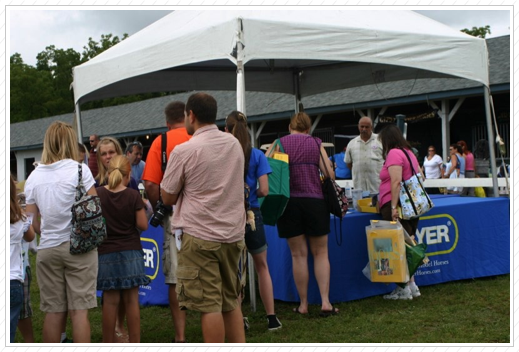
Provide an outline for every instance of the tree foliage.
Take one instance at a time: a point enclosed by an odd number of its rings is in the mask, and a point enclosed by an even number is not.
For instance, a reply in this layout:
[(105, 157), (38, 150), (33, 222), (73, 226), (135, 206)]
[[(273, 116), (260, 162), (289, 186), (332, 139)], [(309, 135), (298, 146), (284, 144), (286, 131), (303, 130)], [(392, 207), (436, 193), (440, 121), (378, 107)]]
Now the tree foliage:
[[(73, 49), (65, 49), (57, 48), (53, 45), (48, 46), (37, 55), (36, 67), (24, 63), (20, 53), (15, 53), (10, 58), (10, 103), (11, 123), (70, 113), (74, 111), (73, 93), (70, 88), (73, 79), (72, 72), (73, 67), (77, 66), (91, 59), (125, 39), (129, 36), (125, 33), (120, 40), (119, 36), (108, 35), (101, 35), (100, 41), (95, 41), (90, 37), (82, 53), (79, 53)], [(145, 95), (108, 99), (103, 101), (87, 103), (82, 106), (82, 110), (122, 104), (162, 95), (160, 94), (146, 94)]]
[[(128, 38), (128, 34), (123, 34), (122, 38), (108, 34), (103, 34), (98, 42), (90, 37), (81, 54), (73, 49), (60, 49), (52, 45), (46, 47), (44, 51), (38, 53), (36, 67), (25, 64), (20, 54), (15, 52), (10, 58), (10, 70), (11, 84), (10, 88), (11, 114), (11, 123), (70, 113), (74, 111), (74, 104), (73, 93), (70, 88), (73, 79), (72, 72), (73, 67), (77, 66), (95, 57), (111, 47)], [(119, 97), (86, 103), (81, 106), (82, 111), (94, 108), (99, 108), (129, 103), (166, 95), (170, 93), (150, 93), (123, 97)]]
[(100, 42), (96, 42), (90, 37), (87, 45), (83, 47), (82, 60), (85, 61), (89, 60), (98, 55), (104, 51), (115, 45), (128, 38), (128, 34), (124, 33), (122, 39), (117, 36), (112, 36), (112, 34), (108, 34), (106, 35), (102, 34), (101, 37)]
[(491, 30), (489, 25), (487, 25), (483, 27), (473, 27), (470, 30), (466, 28), (461, 30), (461, 32), (463, 32), (472, 36), (481, 38), (485, 38), (487, 34), (491, 34)]

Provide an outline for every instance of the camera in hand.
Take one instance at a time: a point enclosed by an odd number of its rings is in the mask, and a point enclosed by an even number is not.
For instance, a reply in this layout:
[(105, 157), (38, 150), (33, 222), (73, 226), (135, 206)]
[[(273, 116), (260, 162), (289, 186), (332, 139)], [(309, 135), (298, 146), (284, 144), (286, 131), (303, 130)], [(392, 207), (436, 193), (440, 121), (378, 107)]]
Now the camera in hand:
[(150, 219), (150, 224), (155, 227), (156, 227), (162, 224), (165, 216), (168, 216), (172, 211), (172, 206), (166, 205), (161, 201), (159, 200), (157, 204), (156, 210)]

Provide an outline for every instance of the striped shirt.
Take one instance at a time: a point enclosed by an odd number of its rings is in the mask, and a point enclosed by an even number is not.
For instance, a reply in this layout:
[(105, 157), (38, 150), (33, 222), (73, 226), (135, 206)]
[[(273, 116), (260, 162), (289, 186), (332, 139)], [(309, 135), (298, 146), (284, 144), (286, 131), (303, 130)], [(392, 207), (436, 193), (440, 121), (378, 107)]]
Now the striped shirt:
[(346, 164), (352, 163), (352, 177), (355, 190), (356, 189), (368, 190), (375, 193), (379, 192), (380, 180), (380, 171), (382, 168), (384, 161), (382, 155), (382, 146), (378, 139), (378, 135), (373, 132), (369, 140), (365, 142), (359, 136), (350, 141), (347, 147), (345, 159)]
[(233, 243), (243, 239), (245, 230), (244, 186), (244, 153), (238, 141), (232, 134), (219, 131), (216, 125), (210, 125), (199, 128), (193, 135), (189, 142), (183, 143), (175, 147), (170, 155), (164, 177), (160, 185), (163, 190), (170, 194), (179, 194), (175, 211), (172, 218), (172, 225), (197, 238), (209, 241), (223, 243)]

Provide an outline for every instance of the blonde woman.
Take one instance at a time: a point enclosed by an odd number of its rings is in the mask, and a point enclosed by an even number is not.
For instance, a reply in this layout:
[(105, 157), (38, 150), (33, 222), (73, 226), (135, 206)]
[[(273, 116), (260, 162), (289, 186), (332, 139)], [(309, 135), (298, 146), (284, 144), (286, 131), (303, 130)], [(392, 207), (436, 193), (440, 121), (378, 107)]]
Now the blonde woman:
[(70, 255), (70, 238), (72, 214), (70, 210), (75, 200), (76, 187), (78, 183), (78, 165), (82, 166), (82, 181), (88, 195), (96, 195), (92, 174), (86, 164), (78, 164), (78, 143), (76, 134), (70, 125), (60, 121), (56, 121), (50, 125), (45, 134), (41, 164), (31, 173), (25, 184), (26, 211), (33, 214), (33, 228), (41, 235), (37, 260), (37, 277), (40, 290), (40, 308), (45, 314), (42, 337), (44, 343), (60, 343), (61, 327), (65, 324), (68, 310), (72, 321), (73, 339), (74, 343), (90, 343), (90, 325), (88, 317), (88, 309), (97, 307), (96, 288), (96, 279), (98, 267), (97, 249), (84, 254)]

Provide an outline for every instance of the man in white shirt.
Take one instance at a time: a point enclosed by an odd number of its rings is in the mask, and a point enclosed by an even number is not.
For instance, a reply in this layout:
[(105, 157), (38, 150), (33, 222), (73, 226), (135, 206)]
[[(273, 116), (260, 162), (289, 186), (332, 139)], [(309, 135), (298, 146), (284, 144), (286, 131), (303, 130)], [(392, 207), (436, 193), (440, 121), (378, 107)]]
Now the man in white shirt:
[(382, 146), (378, 139), (378, 135), (372, 132), (373, 126), (371, 118), (364, 116), (359, 121), (358, 127), (360, 135), (349, 142), (344, 160), (347, 165), (352, 171), (352, 177), (355, 190), (356, 189), (366, 190), (375, 193), (379, 192), (380, 180), (380, 171), (383, 165)]

